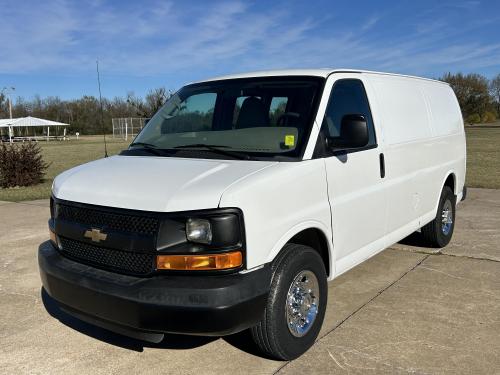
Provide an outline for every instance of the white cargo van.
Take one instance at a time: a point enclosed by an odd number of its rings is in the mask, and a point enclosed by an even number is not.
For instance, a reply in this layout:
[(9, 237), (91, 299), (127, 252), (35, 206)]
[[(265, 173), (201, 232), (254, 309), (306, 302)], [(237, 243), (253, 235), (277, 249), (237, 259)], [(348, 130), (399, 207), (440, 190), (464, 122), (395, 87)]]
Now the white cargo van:
[(91, 162), (62, 173), (54, 181), (51, 203), (50, 240), (39, 247), (39, 263), (44, 290), (67, 311), (96, 325), (134, 337), (155, 341), (161, 340), (165, 332), (202, 335), (227, 335), (249, 328), (258, 347), (268, 355), (286, 360), (299, 356), (311, 346), (319, 333), (327, 306), (327, 282), (419, 229), (429, 246), (443, 247), (450, 241), (454, 228), (456, 203), (465, 196), (465, 137), (460, 109), (452, 89), (447, 84), (427, 79), (366, 71), (320, 69), (259, 72), (217, 78), (185, 86), (170, 98), (139, 134), (127, 150), (116, 156)]

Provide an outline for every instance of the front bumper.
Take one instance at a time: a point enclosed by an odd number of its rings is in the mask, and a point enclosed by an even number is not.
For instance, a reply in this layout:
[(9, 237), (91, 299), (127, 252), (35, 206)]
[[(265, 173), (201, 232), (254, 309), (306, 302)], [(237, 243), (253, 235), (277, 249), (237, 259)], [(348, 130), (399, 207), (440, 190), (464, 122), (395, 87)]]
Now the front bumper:
[(244, 274), (212, 275), (166, 275), (144, 278), (119, 274), (92, 267), (64, 258), (48, 240), (40, 245), (38, 255), (39, 266), (43, 287), (48, 294), (68, 310), (101, 322), (110, 330), (116, 324), (118, 333), (123, 333), (123, 328), (139, 331), (155, 333), (178, 333), (200, 335), (220, 336), (239, 332), (256, 324), (262, 317), (270, 288), (271, 271), (269, 266)]

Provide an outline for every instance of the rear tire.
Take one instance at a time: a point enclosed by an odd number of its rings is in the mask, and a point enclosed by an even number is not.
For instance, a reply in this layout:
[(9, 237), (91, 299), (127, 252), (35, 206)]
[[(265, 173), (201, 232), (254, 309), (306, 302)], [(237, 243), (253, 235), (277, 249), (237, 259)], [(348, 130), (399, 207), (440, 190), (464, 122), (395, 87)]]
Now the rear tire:
[(293, 360), (305, 352), (314, 344), (322, 325), (326, 309), (328, 288), (325, 267), (322, 259), (318, 252), (309, 247), (295, 244), (287, 244), (272, 265), (273, 274), (269, 296), (262, 320), (255, 327), (251, 328), (252, 337), (259, 349), (268, 356), (280, 360)]
[(423, 227), (422, 228), (422, 235), (427, 245), (437, 248), (445, 247), (450, 241), (453, 234), (455, 223), (456, 197), (450, 187), (445, 186), (441, 193), (437, 214), (435, 219)]

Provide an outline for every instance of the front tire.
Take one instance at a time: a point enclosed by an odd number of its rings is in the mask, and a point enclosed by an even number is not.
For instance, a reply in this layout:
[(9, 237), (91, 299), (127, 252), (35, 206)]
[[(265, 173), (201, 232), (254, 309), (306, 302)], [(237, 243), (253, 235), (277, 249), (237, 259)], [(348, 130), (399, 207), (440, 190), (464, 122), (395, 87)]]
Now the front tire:
[(422, 228), (422, 234), (424, 239), (429, 246), (437, 248), (445, 247), (450, 241), (453, 234), (455, 223), (456, 197), (450, 187), (446, 186), (442, 190), (437, 213), (436, 218)]
[(255, 327), (251, 328), (252, 337), (260, 350), (269, 356), (281, 360), (293, 360), (308, 350), (314, 343), (320, 331), (326, 310), (328, 288), (325, 267), (322, 259), (318, 252), (309, 247), (295, 244), (287, 244), (273, 264), (273, 274), (269, 296), (262, 320)]

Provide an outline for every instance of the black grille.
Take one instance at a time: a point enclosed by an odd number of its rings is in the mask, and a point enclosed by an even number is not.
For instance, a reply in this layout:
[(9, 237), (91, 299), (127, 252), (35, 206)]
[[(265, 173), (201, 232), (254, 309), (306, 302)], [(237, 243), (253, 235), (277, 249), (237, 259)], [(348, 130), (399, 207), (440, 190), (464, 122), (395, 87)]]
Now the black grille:
[(86, 243), (60, 237), (61, 247), (61, 252), (70, 258), (101, 268), (105, 268), (131, 274), (144, 275), (151, 273), (154, 267), (155, 255), (151, 253), (146, 253), (130, 252), (94, 246)]
[(157, 233), (159, 222), (157, 218), (145, 216), (137, 216), (104, 211), (88, 208), (58, 204), (57, 207), (57, 218), (82, 224), (92, 226), (120, 231), (140, 234), (153, 235)]

